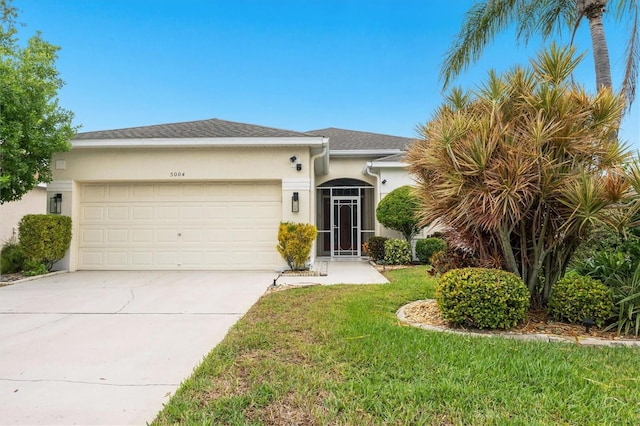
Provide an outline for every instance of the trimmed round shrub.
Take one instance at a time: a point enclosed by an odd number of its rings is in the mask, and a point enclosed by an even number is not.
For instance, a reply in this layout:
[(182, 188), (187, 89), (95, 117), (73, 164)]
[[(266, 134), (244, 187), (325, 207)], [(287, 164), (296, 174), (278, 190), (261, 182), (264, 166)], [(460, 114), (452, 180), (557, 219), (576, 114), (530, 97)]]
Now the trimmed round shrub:
[(377, 262), (384, 260), (385, 254), (385, 243), (387, 240), (387, 238), (378, 236), (373, 236), (365, 243), (366, 247), (365, 254), (370, 257)]
[(601, 282), (590, 277), (580, 275), (576, 273), (570, 273), (555, 283), (548, 303), (548, 312), (553, 318), (571, 323), (581, 323), (586, 318), (593, 319), (600, 328), (613, 314), (614, 308), (612, 291)]
[(25, 261), (24, 256), (17, 242), (13, 241), (10, 241), (4, 244), (0, 252), (0, 273), (7, 274), (19, 272), (23, 269), (24, 261)]
[(440, 251), (445, 251), (447, 247), (447, 242), (440, 238), (432, 238), (421, 239), (416, 241), (416, 256), (420, 262), (426, 264), (430, 263), (431, 256)]
[(506, 329), (513, 327), (526, 319), (530, 298), (528, 290), (524, 283), (519, 277), (512, 273), (496, 269), (474, 268), (453, 269), (441, 276), (436, 289), (436, 300), (442, 316), (447, 321), (453, 324), (477, 328)]
[(411, 253), (411, 249), (408, 241), (399, 239), (388, 239), (385, 243), (385, 255), (384, 259), (386, 264), (393, 265), (403, 265), (410, 264), (412, 259)]

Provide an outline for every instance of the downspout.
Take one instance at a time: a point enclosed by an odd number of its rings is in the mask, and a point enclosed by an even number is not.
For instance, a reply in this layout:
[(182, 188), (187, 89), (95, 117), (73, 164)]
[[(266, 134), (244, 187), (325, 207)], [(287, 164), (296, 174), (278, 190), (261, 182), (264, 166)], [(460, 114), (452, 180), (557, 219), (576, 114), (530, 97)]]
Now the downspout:
[[(372, 172), (371, 169), (373, 166), (372, 162), (367, 162), (363, 170), (363, 174), (365, 174), (376, 178), (376, 186), (374, 194), (374, 199), (375, 203), (374, 206), (374, 210), (378, 206), (380, 199), (380, 189), (381, 184), (380, 183), (381, 179), (380, 175)], [(376, 219), (375, 224), (375, 229), (376, 235), (379, 235), (381, 231), (380, 229), (380, 225)]]
[[(310, 168), (311, 173), (310, 180), (310, 189), (309, 194), (310, 200), (309, 223), (317, 227), (317, 224), (315, 219), (316, 215), (316, 203), (315, 180), (315, 160), (326, 155), (328, 151), (328, 138), (322, 137), (322, 145), (323, 147), (321, 152), (315, 155), (311, 156), (310, 161)], [(317, 244), (314, 244), (312, 249), (311, 258), (312, 264), (317, 256)]]
[(310, 158), (311, 179), (310, 186), (310, 202), (309, 223), (318, 226), (315, 222), (315, 205), (316, 201), (315, 190), (315, 160), (326, 155), (328, 150), (328, 138), (323, 138), (322, 143), (323, 147), (321, 152), (315, 155)]

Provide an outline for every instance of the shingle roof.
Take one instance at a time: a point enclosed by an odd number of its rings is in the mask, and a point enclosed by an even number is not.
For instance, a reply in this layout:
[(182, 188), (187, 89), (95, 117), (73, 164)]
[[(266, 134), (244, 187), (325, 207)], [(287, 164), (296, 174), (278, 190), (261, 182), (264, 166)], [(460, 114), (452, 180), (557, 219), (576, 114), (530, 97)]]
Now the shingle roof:
[(392, 149), (405, 150), (412, 144), (414, 140), (410, 138), (374, 133), (340, 129), (336, 128), (327, 128), (325, 129), (313, 130), (305, 133), (312, 135), (330, 137), (330, 142), (331, 150), (363, 150)]
[(209, 138), (272, 137), (276, 138), (289, 137), (313, 137), (324, 136), (330, 139), (331, 150), (369, 150), (388, 149), (406, 150), (409, 145), (413, 143), (413, 139), (382, 134), (333, 128), (320, 129), (307, 132), (300, 132), (215, 119), (211, 119), (126, 128), (120, 129), (78, 133), (74, 139), (79, 140), (112, 139), (152, 139)]
[(78, 133), (74, 139), (126, 139), (149, 138), (224, 138), (247, 137), (309, 137), (313, 135), (293, 131), (221, 120), (217, 119), (204, 120), (185, 122), (164, 124), (109, 130)]

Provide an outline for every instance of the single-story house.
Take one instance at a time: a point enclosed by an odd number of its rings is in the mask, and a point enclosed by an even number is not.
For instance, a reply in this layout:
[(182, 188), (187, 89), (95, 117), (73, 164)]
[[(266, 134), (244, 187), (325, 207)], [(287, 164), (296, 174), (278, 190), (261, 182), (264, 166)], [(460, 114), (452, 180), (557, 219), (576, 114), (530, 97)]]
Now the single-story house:
[(73, 238), (70, 249), (61, 266), (70, 270), (158, 270), (275, 269), (284, 264), (276, 250), (278, 225), (283, 221), (311, 223), (318, 227), (318, 237), (311, 257), (362, 257), (362, 243), (373, 235), (400, 236), (380, 226), (375, 217), (375, 208), (380, 199), (396, 187), (413, 183), (403, 163), (403, 153), (412, 142), (410, 138), (331, 128), (299, 132), (213, 119), (81, 133), (72, 140), (72, 149), (52, 158), (53, 182), (48, 185), (48, 197), (61, 213), (73, 217)]

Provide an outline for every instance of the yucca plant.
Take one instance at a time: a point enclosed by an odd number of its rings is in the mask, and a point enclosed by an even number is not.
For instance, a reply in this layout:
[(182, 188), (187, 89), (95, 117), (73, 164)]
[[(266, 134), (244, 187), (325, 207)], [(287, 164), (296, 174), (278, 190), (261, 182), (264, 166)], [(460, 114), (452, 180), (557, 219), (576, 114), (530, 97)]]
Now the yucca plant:
[(486, 82), (472, 91), (453, 90), (428, 124), (419, 127), (422, 138), (413, 145), (407, 156), (409, 167), (417, 181), (417, 194), (420, 198), (423, 223), (439, 219), (466, 238), (466, 244), (474, 248), (482, 261), (499, 261), (504, 269), (515, 273), (524, 280), (534, 301), (547, 302), (553, 284), (563, 275), (574, 251), (589, 234), (594, 225), (611, 217), (607, 211), (621, 206), (632, 194), (623, 166), (629, 155), (617, 139), (618, 126), (624, 107), (624, 100), (604, 87), (596, 95), (589, 95), (569, 77), (582, 58), (576, 57), (572, 48), (552, 47), (540, 53), (528, 68), (517, 67), (501, 75), (491, 72)]

